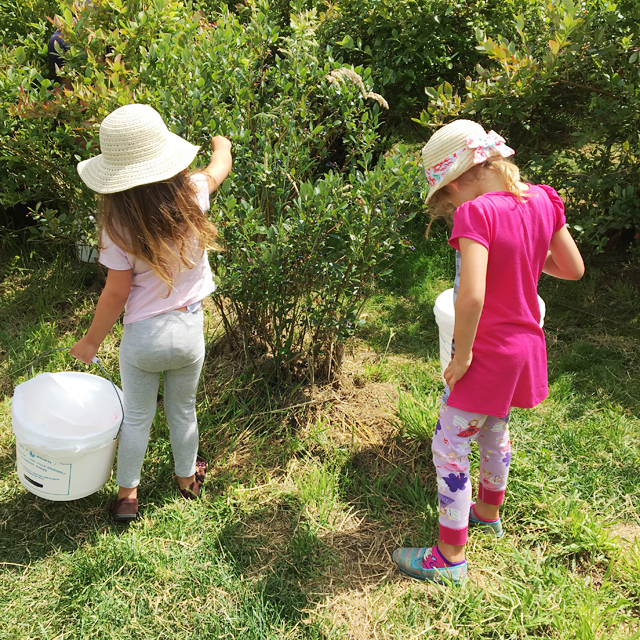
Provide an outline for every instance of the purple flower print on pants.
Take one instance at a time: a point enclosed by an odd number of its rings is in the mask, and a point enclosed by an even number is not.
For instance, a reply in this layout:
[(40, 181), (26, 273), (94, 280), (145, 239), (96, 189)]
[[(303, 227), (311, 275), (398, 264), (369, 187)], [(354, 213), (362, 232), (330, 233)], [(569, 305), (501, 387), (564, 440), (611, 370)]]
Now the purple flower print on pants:
[(490, 504), (501, 505), (503, 500), (511, 457), (508, 423), (509, 416), (500, 418), (467, 412), (443, 404), (432, 442), (433, 461), (436, 467), (438, 488), (440, 541), (455, 545), (465, 544), (466, 540), (472, 489), (469, 474), (469, 463), (470, 443), (474, 440), (478, 442), (480, 457), (479, 499)]

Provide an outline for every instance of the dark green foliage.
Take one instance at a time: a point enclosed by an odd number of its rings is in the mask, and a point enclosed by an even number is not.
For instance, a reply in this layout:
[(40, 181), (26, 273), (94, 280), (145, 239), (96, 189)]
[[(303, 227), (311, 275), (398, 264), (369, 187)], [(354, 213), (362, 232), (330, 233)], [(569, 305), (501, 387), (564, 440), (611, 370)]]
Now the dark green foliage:
[(484, 0), (473, 2), (438, 0), (337, 0), (328, 12), (324, 25), (324, 39), (333, 47), (334, 55), (342, 57), (346, 62), (370, 67), (376, 85), (381, 87), (391, 106), (391, 116), (397, 119), (408, 117), (427, 104), (424, 87), (446, 81), (459, 85), (463, 85), (463, 79), (480, 60), (482, 55), (476, 50), (475, 31), (479, 28), (491, 33), (500, 33), (510, 36), (515, 35), (515, 16), (520, 13), (526, 13), (531, 23), (536, 23), (540, 2), (517, 0), (502, 2), (498, 0)]
[[(62, 75), (74, 89), (65, 92), (47, 76), (46, 41), (53, 28), (44, 16), (52, 5), (3, 1), (8, 10), (0, 23), (6, 35), (15, 28), (12, 45), (4, 50), (0, 78), (0, 144), (4, 171), (0, 178), (0, 206), (31, 208), (32, 239), (93, 239), (93, 195), (79, 182), (74, 163), (97, 152), (97, 124), (118, 105), (139, 101), (154, 105), (175, 132), (204, 146), (200, 163), (207, 162), (209, 137), (222, 132), (234, 141), (234, 171), (212, 207), (225, 248), (213, 261), (220, 284), (218, 301), (230, 338), (254, 361), (266, 354), (274, 361), (276, 375), (330, 377), (341, 358), (339, 343), (352, 334), (360, 319), (360, 310), (378, 276), (387, 272), (405, 244), (403, 226), (420, 208), (425, 184), (414, 158), (404, 147), (391, 149), (389, 122), (404, 118), (420, 103), (426, 107), (418, 121), (430, 128), (454, 117), (469, 116), (505, 134), (529, 180), (553, 184), (565, 196), (572, 231), (599, 252), (614, 237), (632, 241), (639, 228), (637, 38), (633, 28), (640, 19), (638, 5), (628, 0), (616, 6), (596, 0), (549, 4), (541, 0), (468, 3), (360, 0), (326, 5), (304, 0), (218, 4), (206, 1), (191, 4), (172, 0), (100, 1), (73, 16), (71, 0), (61, 0), (58, 22), (71, 46)], [(384, 91), (391, 102), (390, 112), (370, 90)], [(350, 76), (326, 78), (344, 65), (347, 60)], [(402, 339), (416, 331), (415, 326), (396, 334)], [(441, 84), (421, 92), (425, 84)], [(406, 313), (400, 302), (395, 313)]]
[(39, 55), (42, 61), (46, 64), (46, 56), (48, 39), (54, 33), (54, 27), (46, 18), (55, 16), (59, 9), (59, 3), (55, 0), (23, 0), (19, 2), (12, 0), (0, 0), (0, 35), (3, 43), (12, 46), (20, 45), (30, 47), (35, 55)]

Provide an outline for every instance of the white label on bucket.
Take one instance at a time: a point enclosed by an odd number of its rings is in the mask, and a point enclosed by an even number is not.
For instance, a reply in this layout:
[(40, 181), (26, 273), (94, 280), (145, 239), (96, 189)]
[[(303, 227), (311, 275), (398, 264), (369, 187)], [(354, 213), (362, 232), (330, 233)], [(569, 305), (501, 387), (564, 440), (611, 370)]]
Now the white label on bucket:
[(61, 496), (70, 494), (71, 463), (58, 463), (45, 458), (22, 444), (18, 444), (17, 453), (22, 464), (22, 479), (28, 484), (33, 486), (34, 493), (40, 494)]

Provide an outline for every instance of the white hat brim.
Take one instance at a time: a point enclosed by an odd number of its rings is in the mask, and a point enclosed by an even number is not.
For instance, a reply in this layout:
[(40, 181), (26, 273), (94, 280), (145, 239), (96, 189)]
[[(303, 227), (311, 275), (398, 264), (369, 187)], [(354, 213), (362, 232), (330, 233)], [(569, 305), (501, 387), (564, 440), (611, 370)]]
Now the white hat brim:
[(117, 165), (107, 163), (102, 154), (78, 163), (77, 170), (80, 177), (87, 186), (97, 193), (106, 194), (121, 192), (134, 187), (169, 179), (189, 167), (199, 151), (200, 147), (192, 144), (175, 134), (169, 132), (169, 143), (160, 158), (155, 158), (142, 162)]

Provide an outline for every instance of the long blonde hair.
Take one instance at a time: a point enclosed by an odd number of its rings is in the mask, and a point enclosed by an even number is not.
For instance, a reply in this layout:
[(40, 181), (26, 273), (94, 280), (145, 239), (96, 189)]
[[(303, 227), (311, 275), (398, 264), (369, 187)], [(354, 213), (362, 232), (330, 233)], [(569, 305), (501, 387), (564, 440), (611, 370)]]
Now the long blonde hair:
[(216, 228), (199, 206), (196, 196), (197, 190), (185, 171), (167, 180), (138, 186), (117, 193), (100, 195), (98, 227), (100, 233), (104, 232), (119, 248), (147, 263), (155, 275), (168, 285), (167, 298), (172, 289), (174, 277), (173, 268), (177, 261), (181, 272), (183, 265), (187, 270), (195, 266), (195, 260), (200, 259), (208, 248), (215, 248)]
[[(521, 181), (520, 170), (514, 163), (507, 159), (501, 157), (497, 158), (490, 158), (481, 163), (470, 168), (456, 179), (462, 184), (470, 184), (482, 180), (489, 170), (500, 175), (507, 187), (507, 191), (516, 197), (520, 202), (524, 201), (527, 189)], [(430, 219), (426, 232), (428, 237), (433, 222), (438, 219), (444, 219), (451, 228), (455, 209), (449, 200), (450, 188), (447, 184), (438, 190), (433, 196), (429, 204), (428, 212)]]

